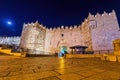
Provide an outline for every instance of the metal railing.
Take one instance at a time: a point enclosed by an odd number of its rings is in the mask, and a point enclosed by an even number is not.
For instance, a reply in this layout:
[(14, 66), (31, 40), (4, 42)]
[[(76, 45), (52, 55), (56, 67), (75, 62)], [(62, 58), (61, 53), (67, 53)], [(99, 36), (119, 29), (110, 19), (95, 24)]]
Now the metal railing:
[(94, 54), (97, 54), (95, 53), (100, 54), (104, 53), (111, 54), (115, 51), (112, 49), (110, 50), (98, 50), (94, 51)]

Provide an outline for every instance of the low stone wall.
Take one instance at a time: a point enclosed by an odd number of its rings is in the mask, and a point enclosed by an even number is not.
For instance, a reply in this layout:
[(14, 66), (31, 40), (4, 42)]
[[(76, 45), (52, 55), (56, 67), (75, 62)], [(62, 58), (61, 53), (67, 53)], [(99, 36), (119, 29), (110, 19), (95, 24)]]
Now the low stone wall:
[(100, 58), (101, 56), (101, 54), (66, 54), (66, 58)]
[(120, 62), (120, 56), (117, 56), (117, 61)]
[(109, 54), (66, 54), (66, 58), (99, 58), (100, 60), (111, 61), (116, 62), (120, 62), (120, 56), (119, 55)]
[(120, 62), (120, 56), (119, 55), (111, 54), (102, 54), (101, 56), (101, 60), (112, 61), (116, 62)]
[(6, 54), (8, 54), (14, 56), (22, 57), (26, 57), (26, 53), (24, 52), (10, 52), (13, 50), (9, 49), (2, 49), (0, 46), (0, 52)]
[(113, 54), (104, 54), (101, 56), (101, 60), (112, 61), (116, 62), (120, 62), (120, 39), (117, 39), (113, 41), (113, 46), (114, 44), (113, 48), (114, 46), (114, 50)]
[(4, 53), (9, 54), (11, 53), (11, 49), (3, 49), (5, 50), (1, 49), (0, 52)]

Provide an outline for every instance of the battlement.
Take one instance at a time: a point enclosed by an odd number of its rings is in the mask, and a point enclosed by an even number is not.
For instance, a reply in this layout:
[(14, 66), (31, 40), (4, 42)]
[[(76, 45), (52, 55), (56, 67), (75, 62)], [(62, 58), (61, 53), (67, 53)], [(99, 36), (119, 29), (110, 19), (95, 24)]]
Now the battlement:
[[(70, 51), (69, 48), (69, 47), (77, 45), (85, 46), (89, 47), (87, 49), (88, 51), (95, 50), (104, 50), (113, 49), (112, 45), (112, 41), (115, 39), (119, 38), (120, 33), (119, 28), (119, 27), (116, 15), (114, 9), (112, 12), (108, 13), (104, 11), (102, 14), (98, 13), (97, 13), (94, 15), (90, 13), (89, 13), (88, 17), (83, 20), (83, 22), (78, 25), (67, 26), (63, 26), (46, 28), (47, 27), (43, 25), (38, 23), (38, 21), (37, 20), (34, 24), (33, 22), (25, 24), (24, 22), (23, 27), (23, 29), (21, 39), (21, 43), (20, 43), (22, 48), (31, 49), (35, 50), (44, 51), (48, 53), (54, 53), (59, 52), (59, 48), (62, 46), (66, 46), (67, 50), (68, 48), (68, 52)], [(36, 54), (40, 54), (42, 53), (38, 53)], [(36, 53), (31, 53), (34, 54)]]
[(47, 27), (42, 24), (38, 23), (38, 21), (34, 22), (36, 23), (31, 22), (30, 24), (28, 21), (27, 25), (25, 22), (23, 25), (23, 30), (24, 28), (29, 26), (30, 27), (36, 27), (44, 29), (47, 29), (45, 28)]
[(98, 12), (94, 15), (90, 13), (89, 12), (88, 18), (91, 19), (102, 17), (104, 17), (104, 18), (108, 16), (116, 16), (115, 11), (113, 9), (112, 12), (108, 13), (104, 11), (103, 14), (98, 13)]
[(20, 43), (20, 37), (18, 36), (14, 36), (10, 37), (0, 37), (0, 44), (4, 44), (13, 45), (11, 44), (19, 45)]
[(50, 32), (54, 31), (65, 30), (71, 30), (78, 29), (89, 21), (92, 20), (98, 19), (101, 18), (105, 18), (103, 19), (111, 17), (116, 17), (115, 11), (113, 9), (112, 12), (108, 13), (104, 11), (103, 14), (98, 13), (98, 12), (94, 15), (90, 13), (89, 13), (88, 17), (84, 19), (84, 20), (81, 24), (77, 25), (69, 26), (62, 26), (64, 25), (57, 27), (52, 27), (54, 28), (50, 27), (52, 28), (46, 28), (46, 26), (42, 26), (44, 25), (38, 23), (38, 22), (37, 20), (34, 24), (33, 22), (25, 24), (24, 22), (23, 26), (24, 28), (23, 29), (28, 26), (31, 27), (36, 27), (34, 26), (39, 27), (48, 31), (52, 31)]
[(57, 27), (46, 29), (49, 31), (56, 31), (63, 30), (61, 31), (67, 30), (71, 30), (78, 29), (80, 27), (76, 25), (73, 26), (62, 26), (55, 28)]

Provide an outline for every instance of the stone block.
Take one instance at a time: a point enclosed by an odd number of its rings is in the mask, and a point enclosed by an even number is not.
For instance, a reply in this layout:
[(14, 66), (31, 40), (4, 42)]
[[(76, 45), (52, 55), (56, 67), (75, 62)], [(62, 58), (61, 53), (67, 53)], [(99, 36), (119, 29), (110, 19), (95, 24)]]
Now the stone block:
[(66, 58), (94, 58), (94, 55), (92, 54), (68, 54), (67, 53)]
[(14, 56), (21, 57), (21, 53), (14, 53), (13, 52)]
[(9, 54), (11, 53), (11, 49), (1, 49), (0, 52), (4, 53)]
[(120, 55), (120, 50), (117, 50), (119, 51), (114, 50), (114, 54), (116, 55)]
[(120, 56), (117, 56), (117, 61), (120, 62)]
[(108, 55), (108, 60), (111, 61), (117, 61), (117, 59), (115, 55)]
[(106, 61), (109, 61), (109, 56), (110, 55), (106, 56)]
[(26, 57), (26, 53), (21, 53), (21, 57)]
[(71, 54), (66, 54), (66, 58), (72, 58), (74, 56)]
[(101, 60), (106, 60), (106, 57), (109, 55), (105, 54), (102, 54), (101, 56)]
[(97, 58), (101, 58), (102, 55), (100, 54), (94, 54), (94, 57)]
[(10, 55), (14, 55), (14, 53), (10, 53)]
[(101, 56), (101, 60), (106, 60), (106, 56)]
[(113, 41), (114, 49), (114, 54), (116, 55), (120, 55), (120, 39), (117, 39)]

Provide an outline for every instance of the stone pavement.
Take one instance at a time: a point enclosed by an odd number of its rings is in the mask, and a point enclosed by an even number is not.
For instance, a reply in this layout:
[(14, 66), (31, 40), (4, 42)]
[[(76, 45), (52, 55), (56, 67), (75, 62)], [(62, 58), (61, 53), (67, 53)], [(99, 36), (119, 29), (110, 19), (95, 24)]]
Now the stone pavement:
[(0, 56), (0, 80), (120, 80), (120, 63), (116, 62), (101, 61), (100, 59), (91, 58), (87, 59), (67, 59), (55, 57), (29, 57), (25, 58), (10, 56), (2, 56), (4, 55)]

